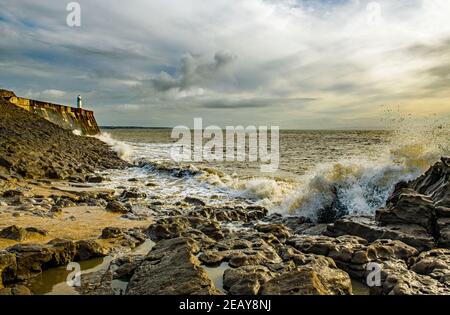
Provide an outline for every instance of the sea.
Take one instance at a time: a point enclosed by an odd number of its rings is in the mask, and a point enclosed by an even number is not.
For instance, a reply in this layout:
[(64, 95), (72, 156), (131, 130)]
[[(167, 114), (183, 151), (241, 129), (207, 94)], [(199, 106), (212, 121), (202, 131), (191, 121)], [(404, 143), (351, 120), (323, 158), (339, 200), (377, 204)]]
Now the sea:
[(384, 206), (396, 183), (411, 180), (419, 176), (442, 157), (450, 155), (450, 128), (446, 123), (438, 120), (414, 121), (403, 118), (385, 130), (279, 130), (279, 168), (273, 173), (261, 173), (261, 161), (229, 161), (175, 162), (171, 157), (171, 150), (179, 139), (171, 138), (172, 129), (124, 128), (103, 129), (99, 138), (110, 145), (122, 157), (135, 166), (124, 170), (110, 170), (103, 173), (109, 180), (103, 185), (112, 188), (134, 188), (146, 193), (151, 198), (163, 201), (160, 207), (161, 211), (170, 211), (186, 197), (198, 198), (211, 205), (262, 205), (271, 212), (287, 216), (303, 216), (317, 222), (320, 210), (334, 205), (342, 215), (363, 216), (373, 216), (376, 210)]

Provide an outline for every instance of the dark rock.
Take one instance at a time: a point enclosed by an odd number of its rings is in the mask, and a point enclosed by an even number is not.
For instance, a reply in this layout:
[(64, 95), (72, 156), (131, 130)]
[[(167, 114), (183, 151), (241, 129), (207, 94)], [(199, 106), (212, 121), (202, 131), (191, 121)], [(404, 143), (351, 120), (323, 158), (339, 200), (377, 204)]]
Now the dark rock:
[(108, 255), (109, 251), (109, 250), (99, 244), (99, 243), (94, 240), (80, 240), (75, 243), (76, 247), (76, 251), (75, 260), (77, 261), (81, 261), (99, 257), (103, 257)]
[(146, 233), (156, 240), (175, 238), (186, 235), (195, 230), (197, 230), (214, 239), (222, 239), (224, 236), (219, 223), (217, 221), (196, 217), (174, 216), (159, 219), (154, 224), (150, 225), (146, 231)]
[(16, 284), (14, 286), (1, 289), (0, 290), (0, 295), (17, 295), (21, 296), (32, 295), (31, 291), (25, 286)]
[(441, 218), (437, 220), (437, 226), (439, 238), (438, 237), (438, 242), (439, 246), (447, 248), (450, 248), (450, 218), (446, 217), (445, 218)]
[(386, 239), (399, 240), (420, 250), (427, 250), (435, 247), (435, 241), (432, 235), (430, 235), (424, 227), (412, 224), (392, 224), (384, 226), (380, 226), (377, 222), (372, 219), (363, 217), (344, 217), (338, 220), (333, 224), (328, 225), (324, 235), (333, 237), (337, 237), (347, 235), (354, 235), (366, 239), (369, 243), (379, 239)]
[(283, 225), (281, 224), (259, 224), (254, 228), (258, 231), (264, 233), (271, 233), (275, 236), (280, 239), (285, 239), (291, 237), (291, 231)]
[(111, 263), (114, 267), (114, 279), (129, 280), (133, 274), (135, 270), (144, 260), (146, 256), (138, 255), (126, 255), (128, 256), (123, 256), (116, 259)]
[(112, 200), (114, 201), (109, 201), (106, 207), (106, 210), (113, 212), (126, 214), (127, 213), (129, 212), (128, 208), (125, 207), (121, 202)]
[(146, 198), (147, 196), (147, 194), (143, 192), (141, 192), (137, 189), (135, 188), (131, 188), (133, 189), (125, 190), (120, 196), (120, 197), (122, 200), (135, 199), (142, 198)]
[(423, 195), (411, 192), (404, 189), (392, 196), (388, 201), (387, 208), (378, 210), (376, 214), (376, 221), (377, 221), (384, 225), (393, 224), (414, 224), (419, 225), (427, 229), (431, 234), (433, 230), (433, 225), (436, 215), (435, 207), (433, 203), (433, 200)]
[(1, 230), (0, 233), (0, 238), (10, 239), (13, 240), (20, 241), (24, 240), (27, 236), (27, 231), (23, 228), (18, 227), (14, 225), (14, 226), (7, 227)]
[(104, 179), (102, 176), (87, 176), (86, 179), (87, 182), (90, 183), (102, 183)]
[(200, 206), (204, 206), (207, 204), (202, 200), (197, 198), (191, 197), (185, 197), (184, 200), (186, 202), (193, 205)]
[(33, 227), (29, 227), (25, 228), (25, 229), (28, 234), (28, 235), (33, 234), (38, 234), (43, 236), (47, 236), (48, 234), (48, 232), (46, 230), (40, 229)]
[(9, 252), (4, 250), (3, 250), (1, 251), (0, 252), (0, 289), (3, 288), (3, 282), (9, 282), (14, 281), (17, 270), (17, 265), (16, 258), (15, 254)]
[(7, 249), (10, 253), (15, 254), (17, 265), (16, 280), (26, 280), (42, 272), (43, 269), (64, 265), (74, 260), (76, 249), (75, 245), (72, 241), (56, 239), (48, 243), (43, 245), (31, 244), (17, 244)]
[(102, 230), (101, 238), (106, 239), (110, 239), (122, 237), (124, 235), (123, 231), (119, 228), (115, 227), (107, 227)]
[(22, 191), (18, 190), (8, 190), (4, 192), (3, 195), (4, 198), (10, 198), (18, 196), (22, 196), (24, 195)]

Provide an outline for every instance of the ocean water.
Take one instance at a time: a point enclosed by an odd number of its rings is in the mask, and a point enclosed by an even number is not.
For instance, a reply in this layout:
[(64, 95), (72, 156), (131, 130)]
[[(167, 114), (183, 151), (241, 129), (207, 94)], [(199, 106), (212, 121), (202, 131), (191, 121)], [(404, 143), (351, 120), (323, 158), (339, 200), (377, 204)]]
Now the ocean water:
[(171, 129), (114, 129), (104, 130), (100, 138), (114, 148), (120, 156), (137, 165), (131, 169), (109, 171), (105, 174), (111, 180), (104, 185), (111, 187), (133, 187), (145, 192), (152, 199), (162, 201), (161, 212), (175, 209), (178, 202), (187, 196), (199, 198), (212, 205), (241, 205), (256, 204), (266, 206), (270, 212), (286, 215), (306, 216), (317, 221), (323, 220), (321, 213), (326, 209), (331, 210), (338, 215), (373, 215), (378, 208), (383, 207), (395, 184), (402, 180), (410, 180), (420, 175), (441, 157), (450, 153), (448, 125), (435, 121), (417, 124), (402, 118), (391, 131), (312, 131), (280, 130), (280, 168), (274, 173), (260, 173), (260, 162), (215, 162), (175, 163), (170, 157), (170, 150), (177, 139), (170, 139)]

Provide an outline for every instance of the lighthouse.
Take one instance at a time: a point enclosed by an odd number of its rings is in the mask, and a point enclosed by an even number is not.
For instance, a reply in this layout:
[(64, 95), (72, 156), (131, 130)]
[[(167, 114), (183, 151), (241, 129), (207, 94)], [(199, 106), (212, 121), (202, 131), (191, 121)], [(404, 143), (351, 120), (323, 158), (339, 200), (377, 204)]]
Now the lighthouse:
[(78, 95), (77, 98), (77, 108), (81, 109), (82, 107), (82, 99), (81, 95)]

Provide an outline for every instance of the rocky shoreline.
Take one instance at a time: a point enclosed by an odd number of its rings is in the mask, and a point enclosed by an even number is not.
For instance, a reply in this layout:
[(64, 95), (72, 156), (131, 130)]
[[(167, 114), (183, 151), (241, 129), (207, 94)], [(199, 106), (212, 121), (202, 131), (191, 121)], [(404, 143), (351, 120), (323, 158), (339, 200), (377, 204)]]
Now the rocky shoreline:
[[(354, 295), (354, 281), (366, 284), (374, 269), (379, 268), (379, 283), (367, 289), (372, 295), (431, 294), (450, 294), (450, 158), (443, 158), (415, 181), (398, 183), (383, 209), (379, 209), (374, 217), (343, 217), (330, 224), (316, 224), (306, 218), (268, 213), (264, 207), (250, 204), (241, 206), (209, 204), (207, 200), (189, 197), (179, 201), (170, 209), (161, 210), (163, 201), (136, 189), (107, 189), (98, 185), (107, 179), (93, 172), (110, 168), (125, 168), (129, 166), (104, 144), (93, 138), (79, 137), (29, 113), (14, 107), (0, 98), (0, 228), (0, 294), (17, 295), (33, 294), (29, 282), (44, 271), (73, 262), (108, 256), (112, 259), (105, 268), (82, 276), (81, 287), (76, 288), (79, 293), (94, 295), (115, 294), (114, 281), (125, 283), (123, 294), (136, 295), (170, 294), (291, 295), (311, 294), (326, 295)], [(150, 240), (156, 244), (146, 253), (132, 253), (133, 249)], [(136, 209), (140, 207), (152, 210), (150, 215)]]

